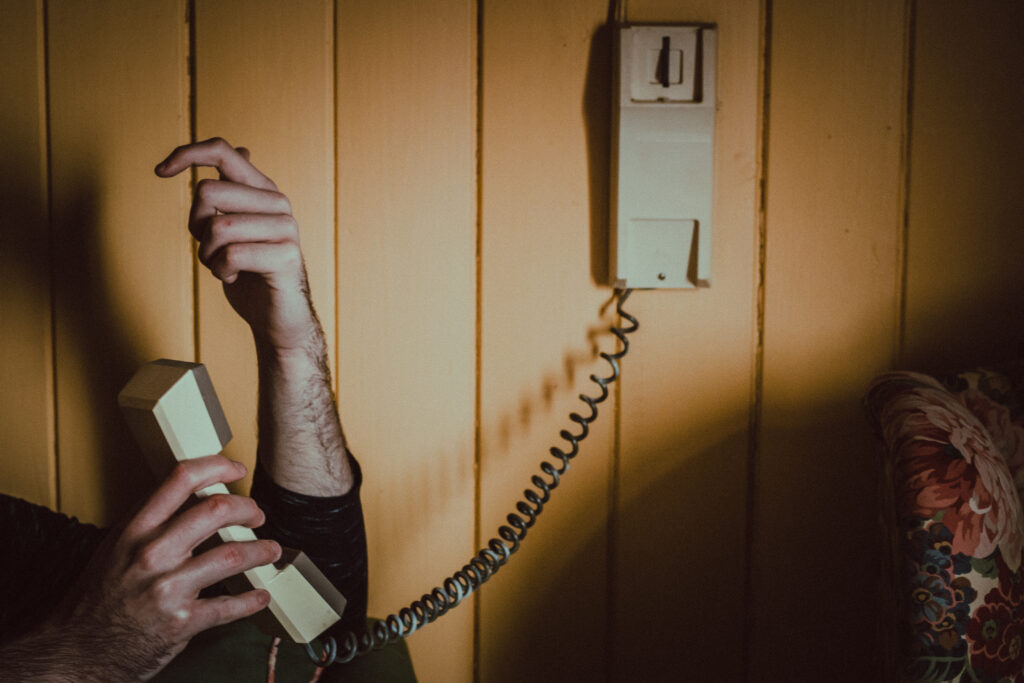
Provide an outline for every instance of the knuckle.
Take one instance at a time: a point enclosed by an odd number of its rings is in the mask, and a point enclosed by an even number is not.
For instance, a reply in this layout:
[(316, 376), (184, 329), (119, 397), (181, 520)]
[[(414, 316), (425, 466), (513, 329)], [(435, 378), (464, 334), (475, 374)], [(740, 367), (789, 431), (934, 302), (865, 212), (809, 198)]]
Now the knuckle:
[(215, 617), (218, 622), (222, 623), (232, 621), (238, 618), (246, 613), (244, 598), (238, 597), (231, 597), (218, 602), (215, 607)]
[(302, 254), (299, 245), (295, 242), (289, 242), (282, 245), (281, 250), (283, 260), (289, 267), (296, 267), (302, 263)]
[(193, 484), (194, 480), (193, 474), (191, 468), (187, 462), (178, 462), (171, 471), (169, 477), (176, 486), (191, 488)]
[(202, 244), (197, 251), (197, 256), (199, 260), (205, 267), (210, 268), (211, 266), (211, 255), (208, 249), (204, 248)]
[(297, 240), (299, 232), (299, 228), (297, 220), (292, 215), (288, 214), (282, 218), (284, 228), (289, 238), (293, 240)]
[(249, 500), (251, 509), (250, 516), (254, 528), (262, 526), (266, 521), (266, 516), (263, 510), (256, 502), (251, 499), (246, 499)]
[(234, 249), (233, 245), (228, 245), (218, 249), (210, 255), (207, 266), (216, 277), (222, 278), (233, 270), (233, 262), (236, 257), (232, 256)]
[(276, 190), (274, 190), (275, 197), (281, 209), (281, 213), (291, 215), (292, 210), (290, 201), (286, 195)]
[(228, 231), (235, 219), (229, 215), (223, 214), (217, 214), (209, 219), (207, 230), (206, 241), (216, 242), (222, 239)]
[(207, 201), (211, 198), (211, 193), (215, 190), (217, 181), (208, 178), (204, 178), (197, 183), (195, 193), (198, 199), (202, 201)]
[(225, 264), (233, 266), (238, 262), (242, 252), (242, 247), (236, 243), (232, 243), (224, 246), (221, 250)]
[(222, 276), (239, 270), (238, 263), (241, 256), (241, 248), (235, 244), (229, 244), (220, 249), (218, 255), (217, 262), (214, 267), (215, 274)]
[(172, 643), (190, 636), (191, 635), (190, 628), (191, 624), (192, 614), (190, 610), (180, 605), (168, 606), (165, 611), (166, 627), (166, 634)]
[(218, 494), (209, 497), (206, 502), (208, 510), (208, 514), (218, 519), (223, 519), (228, 517), (231, 513), (233, 507), (232, 503), (231, 496), (227, 494)]
[(162, 546), (157, 542), (151, 542), (142, 547), (138, 552), (135, 559), (135, 563), (144, 573), (149, 574), (155, 573), (161, 570), (164, 562), (163, 557), (164, 555)]
[(233, 151), (234, 148), (231, 146), (225, 138), (218, 136), (210, 139), (210, 144), (214, 147), (220, 152), (224, 152)]
[(233, 574), (237, 573), (247, 566), (247, 555), (243, 549), (237, 544), (229, 544), (222, 546), (223, 558), (222, 556), (223, 567), (228, 573)]
[(173, 611), (176, 602), (177, 584), (173, 579), (167, 576), (162, 576), (152, 583), (150, 589), (155, 602), (161, 610), (166, 610)]

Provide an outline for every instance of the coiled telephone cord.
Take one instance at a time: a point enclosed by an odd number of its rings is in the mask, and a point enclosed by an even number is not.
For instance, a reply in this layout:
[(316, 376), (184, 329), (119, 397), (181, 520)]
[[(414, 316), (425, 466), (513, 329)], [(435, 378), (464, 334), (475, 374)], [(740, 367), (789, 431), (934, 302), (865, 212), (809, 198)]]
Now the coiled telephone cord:
[(597, 405), (609, 398), (609, 385), (620, 377), (619, 361), (629, 350), (628, 335), (639, 328), (638, 320), (621, 308), (633, 290), (617, 290), (618, 299), (616, 310), (621, 319), (630, 322), (628, 327), (611, 326), (610, 330), (621, 343), (621, 349), (615, 353), (600, 352), (600, 356), (611, 365), (612, 375), (606, 378), (591, 375), (590, 379), (601, 389), (598, 398), (580, 394), (579, 398), (591, 409), (589, 417), (570, 412), (569, 419), (580, 426), (580, 434), (574, 434), (562, 429), (559, 436), (571, 445), (568, 453), (557, 447), (551, 447), (549, 453), (562, 464), (556, 465), (546, 460), (540, 463), (540, 471), (551, 480), (535, 474), (531, 478), (533, 489), (527, 488), (515, 507), (519, 514), (512, 513), (507, 516), (508, 525), (499, 526), (497, 537), (491, 539), (468, 563), (437, 587), (395, 614), (390, 615), (359, 636), (352, 632), (344, 633), (340, 647), (334, 637), (324, 638), (322, 654), (318, 655), (308, 642), (304, 646), (312, 662), (322, 667), (337, 663), (344, 663), (407, 637), (455, 607), (495, 574), (519, 548), (529, 528), (533, 525), (569, 467), (570, 461), (579, 453), (579, 443), (589, 435), (589, 425), (598, 417)]

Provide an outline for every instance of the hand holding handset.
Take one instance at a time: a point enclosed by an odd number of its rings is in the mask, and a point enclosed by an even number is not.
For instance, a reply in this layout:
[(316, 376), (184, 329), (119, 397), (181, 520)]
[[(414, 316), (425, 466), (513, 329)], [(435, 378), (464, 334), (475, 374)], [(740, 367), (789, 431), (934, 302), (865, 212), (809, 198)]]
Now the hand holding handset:
[[(120, 392), (118, 402), (133, 433), (156, 475), (165, 476), (178, 461), (220, 453), (231, 438), (231, 432), (205, 367), (201, 364), (162, 359), (143, 366)], [(346, 600), (301, 551), (286, 549), (277, 565), (264, 565), (248, 570), (225, 583), (230, 591), (237, 594), (255, 588), (266, 589), (272, 597), (269, 606), (253, 618), (263, 630), (272, 635), (290, 638), (297, 643), (309, 643), (340, 619)], [(217, 534), (223, 542), (257, 540), (252, 530), (241, 526), (228, 526), (218, 530)], [(226, 485), (219, 483), (200, 490), (197, 495), (201, 497), (228, 493)]]

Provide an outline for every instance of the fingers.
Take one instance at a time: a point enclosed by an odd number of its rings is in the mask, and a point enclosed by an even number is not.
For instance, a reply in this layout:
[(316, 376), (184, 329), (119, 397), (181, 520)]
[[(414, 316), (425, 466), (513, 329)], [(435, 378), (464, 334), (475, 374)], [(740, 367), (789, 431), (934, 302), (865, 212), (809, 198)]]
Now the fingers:
[(283, 242), (299, 242), (297, 222), (289, 215), (222, 214), (213, 217), (208, 220), (199, 245), (198, 254), (200, 261), (209, 267), (216, 253), (228, 245), (235, 243), (258, 242), (270, 243)]
[(256, 188), (276, 191), (276, 185), (251, 164), (248, 159), (248, 150), (234, 148), (222, 138), (214, 138), (204, 141), (178, 147), (154, 169), (159, 177), (171, 177), (192, 166), (216, 167), (225, 180), (252, 186)]
[(253, 615), (270, 604), (270, 594), (265, 590), (254, 590), (234, 596), (224, 596), (212, 598), (198, 602), (192, 613), (193, 622), (197, 633), (217, 626), (235, 621)]
[(202, 180), (197, 186), (190, 213), (188, 225), (190, 231), (196, 239), (202, 239), (206, 228), (206, 223), (219, 212), (226, 214), (231, 213), (271, 214), (291, 215), (291, 206), (286, 196), (273, 190), (265, 190), (226, 181)]
[(282, 552), (281, 546), (276, 542), (271, 540), (259, 540), (255, 541), (224, 543), (190, 559), (179, 570), (177, 577), (188, 585), (194, 588), (196, 593), (200, 590), (255, 567), (271, 564), (279, 560)]
[(209, 268), (216, 277), (226, 284), (230, 284), (236, 281), (240, 273), (245, 272), (266, 276), (271, 276), (287, 273), (302, 277), (302, 257), (298, 246), (294, 243), (234, 243), (220, 250), (211, 261)]
[(182, 553), (191, 553), (196, 547), (223, 527), (240, 526), (251, 528), (262, 526), (265, 521), (265, 515), (255, 502), (248, 497), (226, 494), (220, 494), (211, 496), (181, 512), (166, 524), (157, 540), (152, 542), (152, 552), (158, 554), (165, 549), (168, 557), (179, 558)]
[(268, 540), (224, 543), (180, 563), (173, 568), (161, 574), (155, 589), (158, 595), (175, 596), (178, 601), (196, 599), (201, 590), (253, 568), (274, 563), (281, 557), (281, 548), (278, 543)]
[(194, 492), (216, 483), (228, 483), (242, 478), (246, 472), (245, 466), (219, 455), (213, 455), (179, 462), (171, 473), (160, 485), (126, 526), (125, 534), (131, 537), (139, 537), (148, 534), (162, 525), (175, 514)]

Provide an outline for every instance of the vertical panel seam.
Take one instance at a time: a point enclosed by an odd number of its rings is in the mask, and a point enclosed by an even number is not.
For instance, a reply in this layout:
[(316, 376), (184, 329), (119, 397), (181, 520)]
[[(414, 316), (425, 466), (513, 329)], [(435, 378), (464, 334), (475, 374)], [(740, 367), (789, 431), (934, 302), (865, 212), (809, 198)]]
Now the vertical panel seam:
[(906, 0), (905, 10), (904, 49), (904, 61), (903, 74), (905, 94), (902, 127), (901, 153), (902, 191), (900, 200), (902, 204), (899, 231), (897, 274), (897, 320), (896, 363), (905, 363), (906, 354), (909, 262), (910, 219), (911, 161), (914, 85), (914, 67), (917, 13), (917, 0)]
[[(188, 85), (188, 135), (190, 145), (197, 142), (198, 117), (197, 72), (196, 0), (186, 0), (187, 49), (186, 62)], [(192, 313), (193, 357), (196, 362), (201, 362), (200, 307), (201, 302), (200, 289), (200, 271), (197, 251), (193, 249), (191, 236), (186, 233), (190, 259), (192, 287)], [(189, 172), (189, 198), (194, 194), (198, 180), (198, 169), (192, 165)]]
[(49, 0), (43, 0), (40, 4), (41, 14), (37, 20), (37, 31), (42, 43), (43, 91), (43, 113), (44, 176), (47, 235), (49, 318), (50, 370), (48, 379), (51, 394), (49, 406), (48, 427), (51, 431), (47, 436), (49, 466), (48, 494), (54, 510), (61, 510), (60, 469), (60, 445), (58, 439), (58, 426), (59, 412), (58, 408), (57, 317), (57, 293), (56, 280), (57, 262), (55, 251), (57, 243), (53, 218), (52, 132), (51, 125), (50, 90), (49, 9)]
[[(622, 436), (622, 380), (614, 384), (612, 451), (609, 471), (606, 552), (606, 653), (606, 681), (613, 681), (617, 665), (616, 653), (617, 631), (616, 625), (618, 577), (616, 560), (618, 549), (617, 543), (620, 487), (620, 475)], [(622, 342), (616, 342), (616, 352), (621, 351), (623, 347)], [(622, 328), (622, 319), (619, 315), (616, 325)]]
[(341, 312), (340, 293), (340, 239), (339, 202), (339, 141), (338, 130), (339, 126), (338, 67), (338, 46), (339, 12), (337, 0), (332, 0), (331, 5), (332, 17), (330, 43), (331, 55), (331, 67), (332, 109), (331, 124), (333, 160), (333, 285), (334, 331), (334, 370), (333, 389), (336, 397), (341, 396), (341, 327), (340, 318)]
[[(612, 448), (607, 493), (606, 556), (605, 635), (606, 639), (604, 655), (606, 659), (605, 680), (611, 683), (617, 670), (617, 594), (619, 581), (617, 569), (619, 503), (620, 489), (620, 473), (622, 454), (622, 381), (617, 381), (613, 387), (614, 394), (612, 430)], [(620, 25), (628, 24), (626, 0), (613, 0), (610, 5), (607, 21), (610, 28), (610, 50), (617, 38), (616, 33)], [(612, 54), (610, 63), (612, 69), (616, 68), (617, 59)], [(616, 352), (623, 348), (622, 342), (616, 342)], [(619, 315), (616, 325), (622, 327), (622, 320)], [(610, 82), (614, 82), (615, 76), (612, 72)], [(609, 213), (609, 222), (613, 219)]]
[[(475, 42), (474, 46), (476, 67), (474, 80), (475, 114), (475, 174), (476, 188), (475, 202), (475, 258), (474, 385), (474, 455), (473, 480), (473, 541), (474, 549), (481, 546), (482, 468), (482, 303), (483, 289), (482, 274), (483, 192), (483, 62), (484, 0), (477, 0), (469, 6), (475, 9)], [(475, 683), (479, 683), (481, 676), (481, 602), (478, 595), (473, 602), (472, 637), (472, 678)]]
[(745, 503), (746, 533), (744, 554), (743, 603), (747, 612), (743, 621), (742, 643), (744, 680), (754, 681), (753, 633), (755, 615), (751, 607), (754, 603), (754, 557), (756, 526), (757, 467), (760, 450), (760, 434), (762, 426), (764, 391), (766, 273), (767, 255), (767, 195), (769, 148), (772, 17), (773, 0), (762, 0), (761, 7), (760, 35), (761, 45), (758, 73), (760, 91), (757, 142), (758, 146), (756, 235), (757, 247), (755, 306), (755, 342), (752, 373), (751, 399), (748, 429), (748, 448), (746, 468), (746, 499)]

